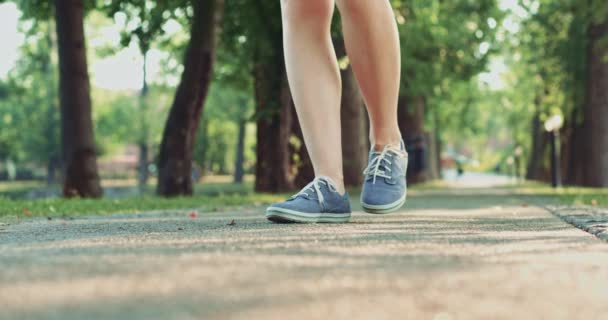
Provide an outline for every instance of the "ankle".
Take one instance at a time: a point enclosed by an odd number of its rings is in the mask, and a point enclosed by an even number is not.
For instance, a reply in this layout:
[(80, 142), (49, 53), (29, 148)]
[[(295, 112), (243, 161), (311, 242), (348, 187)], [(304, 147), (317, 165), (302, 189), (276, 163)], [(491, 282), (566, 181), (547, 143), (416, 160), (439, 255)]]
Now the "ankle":
[(340, 195), (344, 195), (346, 192), (343, 177), (339, 176), (322, 175), (318, 175), (318, 177), (322, 177), (328, 179), (329, 181)]
[(386, 146), (401, 148), (401, 139), (399, 139), (399, 140), (391, 142), (385, 143), (374, 143), (372, 146), (373, 150), (376, 151), (380, 152), (383, 151)]
[(370, 137), (371, 144), (374, 148), (376, 150), (382, 151), (383, 148), (388, 145), (391, 146), (400, 146), (402, 139), (401, 133), (398, 131), (391, 134), (375, 134)]

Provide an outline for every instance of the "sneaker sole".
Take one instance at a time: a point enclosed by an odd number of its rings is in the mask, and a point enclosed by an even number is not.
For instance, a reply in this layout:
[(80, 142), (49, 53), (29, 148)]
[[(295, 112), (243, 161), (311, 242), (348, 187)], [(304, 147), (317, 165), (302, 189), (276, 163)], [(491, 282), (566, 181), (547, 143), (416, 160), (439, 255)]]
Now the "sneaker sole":
[(406, 202), (407, 198), (407, 194), (406, 192), (402, 198), (392, 203), (385, 205), (371, 205), (365, 204), (362, 200), (361, 203), (363, 209), (366, 213), (377, 214), (386, 214), (394, 212), (400, 209)]
[(346, 223), (350, 220), (351, 214), (349, 213), (308, 213), (278, 208), (269, 208), (266, 212), (267, 219), (276, 223)]

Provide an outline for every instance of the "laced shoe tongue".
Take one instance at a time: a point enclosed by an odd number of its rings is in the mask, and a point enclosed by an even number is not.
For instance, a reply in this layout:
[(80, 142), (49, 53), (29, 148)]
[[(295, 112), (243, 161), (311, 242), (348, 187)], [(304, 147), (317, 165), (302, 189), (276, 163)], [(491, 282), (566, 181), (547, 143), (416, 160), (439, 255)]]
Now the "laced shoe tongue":
[(370, 163), (363, 173), (366, 175), (366, 180), (373, 180), (374, 184), (378, 178), (391, 178), (386, 174), (391, 171), (390, 167), (395, 155), (399, 155), (401, 151), (401, 147), (398, 147), (390, 145), (386, 145), (381, 152), (372, 151), (372, 155), (376, 156), (371, 159)]
[(324, 185), (331, 190), (333, 186), (331, 179), (323, 177), (318, 177), (306, 186), (298, 193), (291, 197), (291, 199), (295, 199), (301, 197), (311, 200), (318, 200), (319, 202), (323, 202), (323, 198), (322, 189)]
[(302, 189), (300, 192), (299, 192), (295, 194), (290, 198), (292, 199), (296, 199), (301, 197), (302, 198), (310, 200), (316, 200), (317, 198), (315, 195), (314, 189), (310, 187)]
[[(307, 199), (314, 200), (318, 200), (319, 198), (319, 196), (314, 187), (315, 186), (310, 186), (304, 190), (305, 192), (305, 193), (301, 195), (303, 196)], [(320, 182), (319, 187), (320, 189), (322, 185), (322, 184)]]

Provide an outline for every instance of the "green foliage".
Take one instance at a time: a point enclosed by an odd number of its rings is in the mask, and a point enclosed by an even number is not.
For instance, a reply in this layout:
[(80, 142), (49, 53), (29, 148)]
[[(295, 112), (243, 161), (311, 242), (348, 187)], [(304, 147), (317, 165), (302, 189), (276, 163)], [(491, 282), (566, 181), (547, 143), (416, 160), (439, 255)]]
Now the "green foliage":
[(131, 0), (127, 1), (121, 0), (113, 0), (104, 2), (99, 9), (107, 13), (107, 15), (114, 18), (117, 23), (120, 20), (122, 30), (121, 39), (121, 46), (128, 47), (132, 41), (136, 41), (141, 53), (144, 54), (151, 50), (153, 43), (166, 34), (166, 24), (173, 22), (181, 22), (185, 24), (189, 21), (188, 10), (190, 1), (186, 0), (167, 0), (161, 1)]
[[(10, 1), (16, 3), (20, 9), (23, 14), (22, 19), (32, 21), (34, 24), (40, 21), (47, 21), (53, 17), (54, 13), (54, 1), (40, 0), (4, 0), (0, 2), (1, 3)], [(84, 7), (86, 12), (90, 12), (92, 10), (96, 7), (96, 0), (83, 0)]]
[[(225, 1), (224, 17), (222, 27), (222, 34), (218, 54), (219, 75), (230, 83), (229, 85), (248, 91), (253, 98), (253, 74), (258, 68), (263, 68), (268, 72), (279, 75), (283, 74), (282, 30), (280, 5), (280, 1), (244, 0)], [(268, 105), (257, 110), (253, 117), (256, 119), (273, 115), (278, 111), (279, 105), (277, 97), (282, 83), (277, 83), (278, 80), (282, 81), (282, 77), (268, 77), (276, 81), (269, 84), (274, 92), (273, 99), (269, 99)], [(230, 68), (223, 68), (224, 64)]]
[(0, 159), (10, 158), (19, 161), (26, 161), (43, 164), (50, 160), (59, 158), (59, 134), (60, 126), (56, 80), (57, 73), (56, 60), (53, 52), (54, 46), (53, 31), (54, 25), (48, 21), (39, 21), (34, 24), (24, 24), (30, 28), (22, 30), (28, 35), (25, 43), (21, 49), (21, 57), (9, 75), (8, 81), (3, 84), (6, 91), (4, 99), (0, 100), (0, 121), (3, 125), (0, 131)]
[[(135, 124), (141, 121), (141, 113), (139, 109), (139, 96), (129, 92), (94, 89), (91, 95), (96, 104), (93, 112), (98, 150), (101, 156), (123, 152), (125, 144), (136, 144), (139, 140), (141, 127)], [(152, 85), (149, 95), (145, 97), (145, 103), (149, 105), (146, 116), (146, 124), (149, 130), (148, 141), (153, 148), (159, 147), (162, 136), (162, 130), (169, 107), (173, 98), (174, 88), (158, 85)]]
[(135, 143), (138, 135), (138, 129), (131, 124), (136, 122), (137, 114), (135, 97), (129, 95), (121, 94), (117, 95), (106, 92), (94, 92), (93, 96), (96, 102), (96, 106), (94, 110), (95, 128), (96, 135), (98, 142), (98, 146), (101, 155), (111, 153), (126, 143)]
[[(211, 87), (205, 109), (205, 116), (198, 131), (197, 144), (194, 151), (194, 160), (208, 172), (221, 173), (232, 173), (237, 150), (238, 125), (240, 121), (247, 121), (253, 113), (253, 102), (250, 96), (246, 92), (231, 86), (235, 84), (229, 80), (222, 79), (215, 82)], [(255, 141), (246, 137), (245, 152), (246, 172), (250, 169), (255, 159), (253, 151)]]
[[(476, 1), (460, 0), (456, 1), (422, 0), (392, 1), (400, 33), (402, 53), (402, 83), (401, 94), (410, 97), (424, 97), (426, 104), (426, 127), (432, 130), (442, 144), (444, 150), (449, 149), (486, 162), (496, 158), (496, 149), (502, 147), (493, 139), (489, 139), (487, 132), (496, 133), (501, 125), (494, 115), (500, 108), (500, 96), (480, 84), (479, 74), (487, 71), (492, 57), (498, 56), (503, 48), (498, 34), (503, 33), (501, 24), (507, 13), (499, 9), (497, 1), (492, 0)], [(494, 166), (486, 163), (485, 168)]]
[(455, 78), (466, 81), (486, 69), (489, 57), (498, 50), (493, 40), (504, 13), (498, 10), (495, 0), (472, 1), (466, 0), (450, 1), (430, 0), (411, 0), (409, 1), (393, 1), (395, 12), (399, 26), (402, 48), (402, 83), (407, 95), (414, 96), (420, 95), (429, 97), (450, 89), (441, 86), (443, 80), (447, 78)]
[[(402, 95), (425, 98), (427, 103), (426, 122), (428, 128), (438, 134), (444, 145), (479, 157), (487, 168), (509, 155), (518, 147), (523, 147), (524, 159), (530, 152), (531, 119), (540, 114), (541, 119), (555, 113), (565, 115), (568, 123), (577, 123), (585, 98), (587, 30), (589, 23), (604, 23), (608, 14), (608, 1), (551, 0), (519, 1), (526, 15), (500, 10), (499, 0), (391, 0), (398, 23), (402, 46)], [(194, 160), (207, 171), (231, 173), (236, 151), (238, 122), (251, 121), (276, 111), (269, 107), (255, 114), (253, 72), (259, 65), (273, 65), (278, 73), (282, 64), (280, 1), (244, 0), (229, 0), (225, 4), (213, 81), (195, 148)], [(57, 64), (54, 52), (52, 1), (14, 0), (23, 12), (21, 29), (27, 36), (20, 60), (8, 78), (0, 82), (0, 159), (9, 159), (41, 165), (59, 154), (59, 116), (56, 78)], [(181, 59), (188, 36), (192, 2), (188, 0), (118, 0), (96, 1), (86, 1), (88, 13), (87, 28), (94, 33), (113, 24), (121, 31), (120, 41), (89, 48), (92, 61), (115, 54), (126, 47), (137, 46), (142, 55), (155, 49), (166, 55), (161, 64), (161, 78), (175, 78), (182, 70)], [(167, 80), (153, 83), (148, 94), (140, 102), (138, 92), (110, 92), (96, 88), (92, 89), (97, 144), (101, 155), (111, 155), (122, 151), (126, 145), (147, 141), (154, 151), (157, 146), (176, 85)], [(484, 85), (482, 76), (496, 60), (507, 65), (505, 87), (497, 90)], [(253, 128), (250, 124), (245, 147), (247, 168), (254, 162)], [(332, 29), (332, 36), (340, 37), (339, 18), (337, 14)], [(511, 33), (503, 22), (507, 18), (520, 29)]]
[[(581, 122), (581, 112), (585, 101), (587, 57), (587, 31), (590, 20), (590, 7), (602, 11), (606, 1), (596, 1), (584, 2), (573, 0), (542, 0), (540, 1), (523, 1), (519, 4), (525, 11), (525, 15), (512, 17), (519, 27), (519, 32), (509, 34), (504, 55), (506, 63), (509, 67), (509, 74), (506, 80), (507, 87), (502, 93), (504, 102), (510, 107), (504, 115), (507, 120), (515, 144), (523, 147), (525, 160), (532, 152), (531, 137), (534, 132), (530, 122), (536, 117), (542, 122), (552, 115), (559, 114), (564, 116), (566, 124), (566, 133)], [(544, 163), (548, 163), (548, 155), (545, 155)]]

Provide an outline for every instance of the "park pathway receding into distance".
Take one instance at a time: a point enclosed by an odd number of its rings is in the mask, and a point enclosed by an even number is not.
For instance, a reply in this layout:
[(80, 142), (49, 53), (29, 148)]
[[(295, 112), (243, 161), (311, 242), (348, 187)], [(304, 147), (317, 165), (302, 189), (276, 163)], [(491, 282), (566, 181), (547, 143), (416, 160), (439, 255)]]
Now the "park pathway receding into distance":
[(524, 203), (503, 189), (412, 191), (408, 206), (402, 211), (391, 215), (373, 216), (356, 211), (350, 224), (342, 225), (277, 225), (266, 222), (261, 207), (241, 212), (203, 213), (192, 219), (187, 212), (80, 218), (74, 220), (33, 220), (22, 224), (0, 226), (0, 319), (401, 319), (605, 319), (608, 315), (608, 244), (564, 222), (541, 208)]

